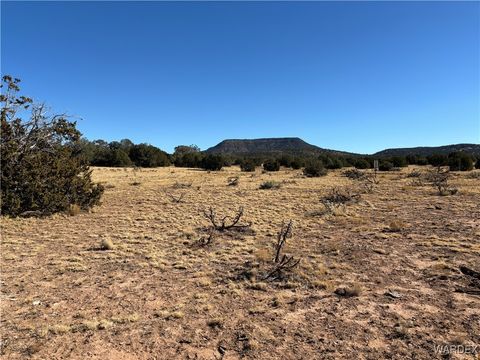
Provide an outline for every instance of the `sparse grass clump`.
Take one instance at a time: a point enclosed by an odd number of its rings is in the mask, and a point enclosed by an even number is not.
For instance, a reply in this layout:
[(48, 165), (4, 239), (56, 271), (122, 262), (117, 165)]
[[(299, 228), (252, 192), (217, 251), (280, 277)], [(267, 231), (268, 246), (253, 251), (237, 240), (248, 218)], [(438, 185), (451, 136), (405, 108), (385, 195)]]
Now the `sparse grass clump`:
[(395, 220), (391, 222), (390, 223), (387, 230), (387, 231), (392, 232), (401, 232), (405, 227), (406, 226), (405, 223), (399, 220)]
[(103, 238), (101, 241), (100, 246), (100, 250), (113, 250), (115, 247), (111, 239), (109, 238)]
[(348, 286), (340, 287), (335, 290), (335, 294), (339, 296), (346, 297), (357, 297), (362, 293), (362, 289), (360, 285), (358, 283)]
[(76, 204), (72, 204), (69, 206), (68, 213), (71, 216), (75, 216), (79, 214), (80, 214), (81, 210), (80, 206), (79, 206)]

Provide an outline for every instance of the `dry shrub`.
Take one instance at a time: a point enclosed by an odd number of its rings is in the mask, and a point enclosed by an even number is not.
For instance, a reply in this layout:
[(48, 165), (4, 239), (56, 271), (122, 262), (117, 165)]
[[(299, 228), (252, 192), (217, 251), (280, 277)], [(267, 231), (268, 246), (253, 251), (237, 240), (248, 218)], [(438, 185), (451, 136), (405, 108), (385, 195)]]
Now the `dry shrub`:
[(70, 216), (74, 216), (80, 214), (81, 210), (80, 206), (79, 206), (76, 204), (72, 204), (69, 206), (68, 213)]
[(281, 183), (274, 181), (265, 181), (260, 185), (259, 189), (278, 189), (281, 187)]
[(275, 253), (273, 260), (273, 265), (271, 269), (264, 275), (263, 280), (274, 280), (283, 278), (285, 272), (289, 271), (298, 265), (301, 259), (297, 259), (293, 256), (285, 254), (283, 252), (286, 242), (288, 238), (292, 237), (293, 233), (293, 222), (291, 219), (287, 224), (283, 223), (281, 228), (277, 236), (277, 241), (274, 247)]
[(360, 180), (364, 178), (366, 173), (355, 168), (353, 169), (348, 169), (343, 172), (342, 175), (350, 179), (355, 180)]
[(239, 224), (240, 221), (244, 213), (244, 207), (239, 207), (238, 211), (233, 216), (227, 215), (222, 217), (218, 217), (215, 210), (211, 207), (203, 212), (204, 217), (210, 221), (214, 230), (222, 232), (223, 231), (231, 229), (243, 229), (251, 227), (251, 223), (243, 224)]
[(400, 232), (405, 228), (406, 224), (403, 222), (399, 220), (395, 220), (391, 222), (390, 222), (389, 226), (387, 230), (389, 232)]
[(427, 179), (433, 187), (437, 189), (439, 195), (444, 196), (457, 194), (458, 190), (456, 187), (453, 187), (448, 183), (451, 178), (451, 174), (449, 170), (445, 170), (440, 167), (439, 166), (436, 170), (428, 172)]

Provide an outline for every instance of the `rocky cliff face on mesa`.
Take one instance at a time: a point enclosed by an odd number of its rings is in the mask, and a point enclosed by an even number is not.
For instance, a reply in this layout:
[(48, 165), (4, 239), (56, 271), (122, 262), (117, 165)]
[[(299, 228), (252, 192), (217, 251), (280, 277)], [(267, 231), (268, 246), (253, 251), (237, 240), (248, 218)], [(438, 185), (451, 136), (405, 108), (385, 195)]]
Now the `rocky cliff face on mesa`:
[[(345, 155), (354, 156), (358, 154), (341, 151), (322, 148), (308, 143), (297, 137), (287, 137), (285, 138), (238, 139), (231, 139), (225, 140), (214, 146), (206, 150), (205, 153), (218, 154), (250, 155), (259, 154), (265, 155), (268, 154), (285, 154), (318, 155), (322, 154), (331, 155)], [(371, 155), (379, 157), (401, 156), (414, 155), (426, 156), (434, 154), (448, 154), (457, 151), (462, 151), (471, 154), (480, 155), (480, 144), (453, 144), (443, 146), (429, 147), (395, 148), (383, 150)]]
[(349, 153), (334, 150), (324, 149), (310, 144), (299, 138), (293, 137), (291, 138), (274, 138), (252, 139), (234, 139), (224, 140), (215, 146), (210, 148), (205, 151), (206, 153), (227, 154), (253, 154), (276, 153), (288, 153), (295, 154), (306, 153), (315, 154), (328, 153), (341, 155), (342, 154), (347, 154)]

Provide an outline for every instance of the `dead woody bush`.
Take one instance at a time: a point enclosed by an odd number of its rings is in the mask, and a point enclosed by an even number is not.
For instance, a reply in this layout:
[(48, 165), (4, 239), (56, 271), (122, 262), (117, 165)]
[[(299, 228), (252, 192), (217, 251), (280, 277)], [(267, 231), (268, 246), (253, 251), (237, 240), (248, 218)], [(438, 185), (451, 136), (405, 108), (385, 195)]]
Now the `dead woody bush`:
[(174, 203), (179, 203), (183, 202), (183, 198), (185, 197), (185, 193), (182, 193), (178, 195), (175, 195), (171, 193), (167, 192), (165, 192), (166, 196)]
[(203, 214), (206, 219), (209, 220), (212, 225), (213, 229), (220, 232), (231, 229), (243, 229), (251, 227), (251, 223), (243, 224), (239, 224), (241, 219), (244, 214), (244, 208), (240, 206), (234, 216), (226, 215), (222, 217), (218, 217), (215, 210), (211, 206), (209, 209), (204, 211)]
[(431, 185), (438, 190), (438, 194), (442, 196), (453, 195), (457, 193), (458, 189), (450, 185), (449, 182), (451, 175), (448, 169), (446, 171), (439, 166), (436, 170), (430, 171), (427, 177), (428, 181), (430, 181)]
[(275, 280), (283, 277), (284, 273), (292, 269), (297, 266), (300, 262), (299, 257), (298, 259), (291, 255), (283, 254), (284, 247), (288, 238), (291, 238), (293, 234), (293, 222), (291, 219), (287, 224), (283, 223), (281, 228), (277, 236), (277, 241), (274, 247), (275, 255), (273, 261), (273, 267), (264, 275), (263, 280)]
[(207, 235), (201, 237), (195, 241), (193, 245), (197, 247), (205, 247), (213, 243), (216, 234), (214, 229), (211, 229), (208, 233)]

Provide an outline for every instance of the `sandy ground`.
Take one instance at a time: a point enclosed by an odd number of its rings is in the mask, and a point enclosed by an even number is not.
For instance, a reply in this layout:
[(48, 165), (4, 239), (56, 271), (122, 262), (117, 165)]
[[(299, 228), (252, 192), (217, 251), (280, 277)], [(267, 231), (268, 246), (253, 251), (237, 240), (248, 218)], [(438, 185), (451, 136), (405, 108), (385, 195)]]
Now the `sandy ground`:
[[(480, 179), (467, 178), (465, 173), (454, 174), (453, 184), (461, 190), (454, 196), (438, 196), (432, 187), (415, 184), (407, 175), (411, 169), (380, 175), (380, 182), (371, 193), (362, 193), (358, 181), (346, 178), (337, 170), (322, 178), (303, 178), (300, 171), (282, 170), (277, 173), (241, 173), (237, 167), (209, 173), (192, 169), (166, 168), (135, 171), (131, 169), (94, 169), (94, 178), (107, 186), (102, 205), (88, 213), (56, 215), (45, 219), (2, 219), (1, 272), (1, 351), (2, 359), (269, 359), (471, 359), (479, 356), (455, 351), (448, 356), (435, 351), (436, 346), (448, 345), (480, 347), (480, 296), (456, 291), (464, 288), (480, 290), (479, 282), (459, 271), (461, 264), (480, 272)], [(301, 260), (299, 265), (275, 281), (262, 279), (272, 267), (273, 246), (282, 222), (292, 219), (294, 223), (293, 236), (287, 240), (286, 253)], [(209, 245), (199, 246), (199, 239), (206, 239), (210, 224), (202, 212), (212, 206), (219, 216), (233, 214), (242, 205), (245, 211), (240, 223), (252, 223), (251, 228), (218, 232)], [(362, 195), (358, 201), (326, 214), (320, 199), (334, 187), (346, 188)], [(259, 185), (268, 179), (281, 183), (280, 189), (259, 190)], [(238, 186), (226, 186), (230, 176), (239, 176)], [(338, 288), (345, 288), (355, 296), (349, 297), (336, 294)], [(113, 242), (113, 250), (101, 250), (104, 241)]]

